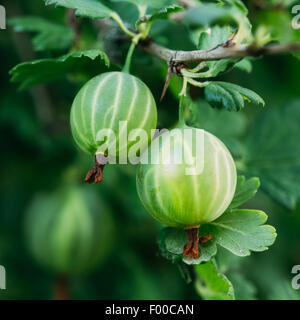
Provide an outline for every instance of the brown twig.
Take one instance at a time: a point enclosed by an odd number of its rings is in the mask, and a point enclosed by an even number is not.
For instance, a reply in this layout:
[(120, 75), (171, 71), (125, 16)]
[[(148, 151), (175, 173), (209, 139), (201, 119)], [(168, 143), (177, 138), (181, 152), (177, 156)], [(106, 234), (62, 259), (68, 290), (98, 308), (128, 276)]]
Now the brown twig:
[(212, 61), (226, 59), (235, 59), (246, 57), (257, 57), (263, 55), (275, 55), (280, 54), (289, 53), (293, 51), (300, 51), (300, 42), (291, 43), (283, 44), (274, 44), (259, 48), (254, 46), (228, 44), (228, 42), (219, 45), (211, 49), (207, 50), (199, 50), (189, 51), (173, 50), (169, 49), (157, 44), (150, 39), (146, 39), (148, 40), (141, 42), (140, 46), (143, 50), (164, 60), (168, 62), (170, 61), (181, 62), (204, 61)]

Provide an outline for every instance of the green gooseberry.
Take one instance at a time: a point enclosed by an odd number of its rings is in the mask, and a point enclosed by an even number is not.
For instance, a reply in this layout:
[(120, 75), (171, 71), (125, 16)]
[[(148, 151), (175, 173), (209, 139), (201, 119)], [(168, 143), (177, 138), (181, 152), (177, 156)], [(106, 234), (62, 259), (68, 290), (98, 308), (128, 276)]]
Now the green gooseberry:
[(94, 268), (100, 263), (104, 261), (111, 248), (114, 228), (110, 215), (103, 201), (99, 199), (99, 195), (86, 187), (64, 185), (50, 194), (41, 194), (36, 196), (27, 211), (26, 220), (26, 233), (28, 245), (32, 254), (39, 263), (59, 275), (67, 276), (86, 273)]
[[(203, 130), (189, 127), (185, 125), (164, 133), (153, 141), (150, 149), (142, 155), (136, 177), (138, 194), (146, 210), (157, 220), (167, 226), (184, 228), (187, 232), (189, 242), (184, 251), (186, 256), (193, 254), (195, 259), (198, 255), (198, 229), (200, 225), (212, 222), (225, 212), (232, 200), (235, 192), (237, 176), (234, 160), (226, 147), (217, 137)], [(182, 151), (182, 160), (187, 159), (180, 163), (175, 160)], [(200, 155), (195, 159), (197, 146)], [(185, 134), (185, 130), (189, 130), (189, 135)]]
[[(127, 121), (127, 131), (129, 132), (135, 129), (142, 129), (147, 133), (147, 137), (138, 142), (142, 149), (147, 148), (152, 138), (152, 130), (156, 128), (157, 116), (156, 104), (152, 94), (148, 87), (138, 78), (125, 72), (107, 72), (95, 77), (86, 83), (76, 96), (71, 109), (71, 128), (73, 137), (78, 146), (84, 151), (95, 157), (95, 166), (87, 175), (85, 181), (90, 183), (95, 182), (101, 182), (103, 178), (103, 169), (105, 164), (110, 156), (103, 148), (104, 142), (99, 138), (98, 133), (102, 130), (112, 130), (115, 136), (115, 153), (113, 156), (118, 161), (122, 154), (128, 155), (128, 151), (136, 141), (128, 140), (126, 144), (119, 142), (120, 138), (126, 133), (123, 126), (120, 131), (120, 121)], [(108, 147), (113, 142), (109, 140), (105, 142)]]

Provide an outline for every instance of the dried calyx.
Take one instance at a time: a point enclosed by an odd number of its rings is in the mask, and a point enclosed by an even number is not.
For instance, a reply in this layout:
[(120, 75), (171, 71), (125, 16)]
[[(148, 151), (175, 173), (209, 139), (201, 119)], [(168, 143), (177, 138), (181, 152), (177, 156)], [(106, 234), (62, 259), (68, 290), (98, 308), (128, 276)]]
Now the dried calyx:
[(103, 172), (106, 162), (107, 164), (108, 158), (103, 154), (96, 154), (94, 160), (94, 167), (90, 170), (89, 171), (86, 176), (85, 181), (86, 182), (92, 184), (90, 183), (95, 183), (102, 182), (103, 178)]
[(188, 242), (184, 247), (184, 256), (188, 258), (193, 257), (195, 260), (199, 255), (199, 243), (204, 243), (212, 239), (212, 235), (205, 235), (199, 236), (199, 229), (200, 228), (196, 227), (195, 228), (185, 229), (186, 234), (188, 238)]

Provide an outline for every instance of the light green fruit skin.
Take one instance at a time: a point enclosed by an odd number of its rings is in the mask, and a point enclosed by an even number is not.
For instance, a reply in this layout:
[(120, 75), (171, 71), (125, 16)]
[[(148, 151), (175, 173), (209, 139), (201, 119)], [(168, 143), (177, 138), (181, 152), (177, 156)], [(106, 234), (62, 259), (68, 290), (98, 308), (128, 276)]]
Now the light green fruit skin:
[[(157, 118), (157, 113), (156, 104), (151, 92), (147, 86), (138, 78), (127, 73), (121, 72), (108, 72), (95, 77), (85, 84), (76, 97), (73, 103), (71, 111), (71, 128), (74, 139), (80, 148), (84, 151), (91, 154), (96, 154), (101, 142), (96, 141), (97, 132), (102, 129), (112, 129), (116, 136), (116, 158), (118, 159), (120, 152), (123, 152), (122, 148), (126, 148), (123, 144), (119, 147), (119, 121), (127, 121), (127, 133), (134, 129), (143, 129), (147, 132), (148, 138), (141, 141), (141, 148), (146, 148), (151, 141), (152, 137), (151, 130), (156, 128)], [(127, 146), (127, 151), (135, 142), (128, 141)], [(125, 131), (120, 134), (124, 135)]]
[(38, 263), (56, 273), (64, 275), (84, 274), (95, 267), (106, 258), (112, 244), (112, 234), (114, 229), (110, 216), (98, 195), (86, 187), (77, 187), (69, 186), (55, 191), (54, 193), (41, 195), (37, 196), (28, 209), (26, 217), (26, 234), (28, 246)]
[[(213, 221), (223, 214), (231, 202), (235, 192), (237, 177), (235, 164), (230, 153), (224, 144), (215, 136), (203, 130), (192, 128), (194, 138), (197, 131), (204, 138), (199, 140), (204, 142), (202, 145), (204, 153), (204, 165), (202, 173), (198, 175), (186, 175), (186, 169), (191, 167), (186, 164), (173, 164), (171, 165), (163, 164), (160, 159), (160, 164), (140, 164), (137, 173), (137, 191), (142, 202), (147, 211), (156, 219), (163, 224), (173, 227), (181, 227), (185, 228), (194, 227)], [(182, 135), (182, 145), (184, 146), (184, 152), (190, 154), (192, 146), (195, 142), (192, 143)], [(176, 154), (179, 143), (171, 140), (170, 156)], [(158, 154), (154, 156), (157, 161), (163, 152), (167, 150), (162, 141)], [(143, 154), (142, 161), (149, 157), (151, 153), (149, 148), (147, 153)], [(155, 139), (152, 143), (152, 148), (159, 144), (159, 139)], [(163, 134), (160, 138), (166, 135), (170, 135), (172, 131)], [(182, 134), (184, 129), (189, 128), (186, 126), (180, 129)]]

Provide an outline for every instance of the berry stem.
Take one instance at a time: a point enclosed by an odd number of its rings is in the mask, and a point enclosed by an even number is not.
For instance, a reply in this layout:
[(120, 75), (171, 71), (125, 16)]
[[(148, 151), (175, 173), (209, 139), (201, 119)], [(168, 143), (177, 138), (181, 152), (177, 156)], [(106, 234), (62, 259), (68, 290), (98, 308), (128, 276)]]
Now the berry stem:
[(186, 125), (184, 117), (184, 100), (185, 96), (183, 95), (180, 96), (179, 109), (179, 119), (178, 126), (181, 127), (185, 126)]
[(130, 73), (130, 69), (133, 53), (138, 43), (142, 36), (142, 34), (137, 34), (132, 40), (132, 42), (128, 51), (126, 59), (125, 64), (122, 71), (128, 73)]
[(130, 47), (128, 51), (126, 59), (125, 64), (122, 71), (128, 73), (130, 73), (130, 67), (133, 53), (136, 46), (137, 45), (133, 42), (132, 42)]
[(130, 31), (131, 30), (128, 30), (124, 23), (118, 14), (114, 12), (113, 14), (112, 12), (111, 18), (115, 20), (118, 24), (122, 31), (130, 37), (133, 38), (137, 35), (135, 33)]

